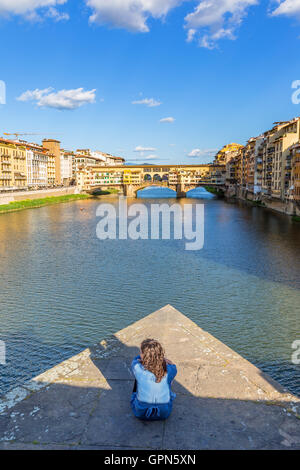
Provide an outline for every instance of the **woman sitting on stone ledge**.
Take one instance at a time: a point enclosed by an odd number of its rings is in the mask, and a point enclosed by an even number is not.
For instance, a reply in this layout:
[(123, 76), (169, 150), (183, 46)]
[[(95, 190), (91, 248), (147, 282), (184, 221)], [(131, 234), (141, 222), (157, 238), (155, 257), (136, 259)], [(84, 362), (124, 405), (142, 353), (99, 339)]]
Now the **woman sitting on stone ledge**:
[(142, 342), (140, 350), (140, 355), (134, 359), (131, 366), (135, 379), (135, 384), (131, 399), (131, 406), (135, 416), (140, 419), (149, 421), (158, 420), (163, 420), (168, 418), (172, 410), (173, 401), (176, 395), (171, 391), (171, 384), (177, 373), (176, 365), (164, 357), (164, 351), (162, 345), (157, 341), (153, 339), (147, 339)]

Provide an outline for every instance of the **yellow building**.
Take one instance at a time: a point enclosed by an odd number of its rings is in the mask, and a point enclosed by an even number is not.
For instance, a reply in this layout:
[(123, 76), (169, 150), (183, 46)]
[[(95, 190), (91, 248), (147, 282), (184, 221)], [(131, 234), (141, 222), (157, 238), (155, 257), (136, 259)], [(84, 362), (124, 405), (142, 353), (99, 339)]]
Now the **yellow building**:
[(222, 164), (226, 165), (232, 158), (236, 157), (240, 149), (244, 146), (236, 143), (231, 143), (229, 144), (224, 146), (217, 154), (215, 158), (215, 162), (214, 163), (218, 164)]
[(13, 175), (12, 171), (13, 165), (13, 156), (12, 152), (13, 146), (8, 145), (8, 143), (0, 139), (0, 189), (2, 190), (11, 188), (13, 185)]
[(54, 155), (49, 152), (47, 153), (48, 157), (48, 165), (47, 170), (48, 182), (48, 186), (51, 187), (55, 186), (56, 178), (56, 159), (55, 155)]
[(25, 189), (27, 186), (27, 176), (26, 153), (26, 148), (21, 143), (1, 138), (0, 141), (0, 190), (9, 190), (16, 189), (14, 190)]
[(131, 169), (128, 169), (124, 170), (123, 175), (123, 183), (126, 184), (140, 184), (143, 180), (142, 178), (143, 176), (140, 170), (138, 169), (133, 169), (135, 168)]

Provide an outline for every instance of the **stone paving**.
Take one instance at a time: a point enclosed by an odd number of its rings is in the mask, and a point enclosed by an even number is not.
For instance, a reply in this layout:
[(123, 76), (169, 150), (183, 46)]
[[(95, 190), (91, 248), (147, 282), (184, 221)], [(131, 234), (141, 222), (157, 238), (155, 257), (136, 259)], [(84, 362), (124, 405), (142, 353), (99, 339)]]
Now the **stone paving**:
[[(191, 321), (174, 308), (168, 305), (92, 347), (75, 356), (10, 392), (0, 400), (0, 449), (171, 449), (300, 449), (300, 399), (292, 395), (267, 375)], [(172, 387), (177, 395), (171, 417), (165, 422), (141, 422), (132, 415), (129, 404), (133, 383), (130, 367), (132, 358), (137, 355), (141, 341), (148, 337), (158, 339), (165, 347), (167, 357), (177, 364), (178, 374)]]

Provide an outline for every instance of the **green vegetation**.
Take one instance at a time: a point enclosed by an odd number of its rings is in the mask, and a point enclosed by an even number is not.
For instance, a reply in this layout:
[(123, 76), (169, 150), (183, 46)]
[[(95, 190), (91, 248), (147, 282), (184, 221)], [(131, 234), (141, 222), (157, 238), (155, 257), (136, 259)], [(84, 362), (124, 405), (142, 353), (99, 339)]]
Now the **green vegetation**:
[(247, 202), (254, 206), (259, 207), (266, 207), (264, 203), (260, 201), (255, 201), (248, 199), (246, 199)]
[(114, 188), (109, 188), (105, 190), (97, 189), (92, 192), (93, 197), (94, 196), (97, 196), (113, 194), (118, 194), (119, 192), (119, 190)]
[(211, 186), (204, 186), (205, 190), (217, 196), (217, 197), (222, 198), (224, 197), (224, 192), (218, 188)]
[(14, 202), (8, 203), (10, 204), (0, 205), (0, 214), (33, 208), (37, 208), (49, 205), (68, 202), (80, 200), (88, 199), (92, 196), (85, 194), (72, 194), (70, 195), (66, 195), (54, 197), (50, 197), (30, 200), (30, 199)]
[(300, 217), (298, 216), (293, 216), (292, 219), (295, 223), (296, 222), (300, 223)]

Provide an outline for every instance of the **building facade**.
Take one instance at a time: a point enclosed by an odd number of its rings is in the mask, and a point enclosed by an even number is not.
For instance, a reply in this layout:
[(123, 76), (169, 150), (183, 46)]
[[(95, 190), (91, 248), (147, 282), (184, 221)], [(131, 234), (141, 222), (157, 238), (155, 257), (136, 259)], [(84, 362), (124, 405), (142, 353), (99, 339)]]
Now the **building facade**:
[(48, 153), (48, 163), (47, 167), (48, 185), (50, 187), (54, 187), (56, 183), (56, 157), (52, 154), (49, 151)]
[[(239, 148), (235, 156), (228, 158), (225, 155), (232, 144), (223, 148), (217, 155), (216, 159), (226, 165), (226, 183), (228, 195), (234, 195), (240, 198), (260, 201), (268, 205), (269, 200), (272, 207), (278, 207), (291, 213), (292, 209), (289, 203), (298, 201), (299, 185), (298, 177), (299, 171), (300, 117), (288, 121), (276, 122), (272, 128), (259, 136), (249, 139), (245, 146)], [(272, 203), (278, 202), (277, 206)]]
[(44, 149), (51, 153), (54, 156), (55, 160), (55, 185), (60, 186), (62, 185), (61, 164), (61, 154), (60, 141), (53, 139), (44, 139), (43, 141), (43, 145)]
[(174, 186), (179, 185), (192, 187), (201, 184), (212, 184), (225, 185), (226, 170), (224, 165), (168, 165), (146, 166), (142, 165), (116, 166), (104, 167), (100, 164), (79, 169), (77, 177), (78, 185), (82, 189), (92, 189), (96, 187), (130, 185), (137, 186), (141, 186), (153, 183), (158, 183), (162, 185)]
[(291, 190), (293, 199), (294, 199), (299, 207), (300, 207), (300, 143), (298, 143), (294, 146), (293, 146), (291, 154), (292, 154), (292, 183)]
[(25, 144), (26, 152), (27, 176), (27, 183), (29, 189), (39, 189), (48, 187), (48, 154), (43, 147), (32, 144)]
[(217, 164), (225, 165), (231, 160), (238, 155), (239, 150), (244, 147), (243, 146), (243, 145), (235, 143), (231, 143), (229, 144), (224, 146), (217, 154), (215, 158), (214, 163)]
[(72, 152), (63, 150), (62, 149), (60, 159), (61, 177), (61, 181), (64, 186), (69, 186), (73, 180), (73, 163), (74, 155)]
[(22, 143), (19, 143), (5, 139), (0, 139), (0, 191), (11, 190), (22, 190), (27, 188), (27, 176), (26, 153), (26, 149)]

